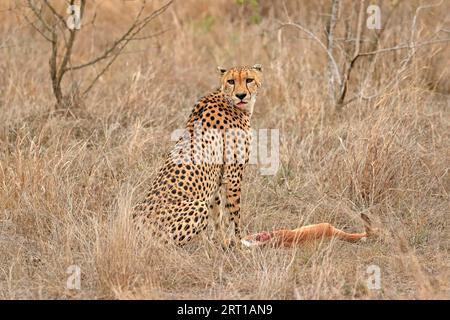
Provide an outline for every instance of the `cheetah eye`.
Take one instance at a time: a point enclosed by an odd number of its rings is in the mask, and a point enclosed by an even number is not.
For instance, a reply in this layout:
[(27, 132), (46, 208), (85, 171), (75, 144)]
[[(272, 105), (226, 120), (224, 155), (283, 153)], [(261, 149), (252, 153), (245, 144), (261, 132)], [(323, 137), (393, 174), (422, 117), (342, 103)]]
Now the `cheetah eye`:
[(236, 82), (232, 79), (231, 79), (227, 81), (229, 83), (227, 84), (234, 85), (235, 83)]
[(246, 83), (250, 83), (254, 81), (255, 80), (251, 78), (247, 78), (246, 81)]

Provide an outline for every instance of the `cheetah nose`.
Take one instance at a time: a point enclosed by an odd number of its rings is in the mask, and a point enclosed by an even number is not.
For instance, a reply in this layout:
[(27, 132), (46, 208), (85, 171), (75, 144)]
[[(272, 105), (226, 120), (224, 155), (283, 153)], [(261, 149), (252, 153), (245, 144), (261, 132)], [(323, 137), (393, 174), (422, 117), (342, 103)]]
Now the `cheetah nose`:
[(236, 96), (237, 97), (242, 100), (243, 99), (245, 98), (247, 94), (245, 93), (237, 93)]

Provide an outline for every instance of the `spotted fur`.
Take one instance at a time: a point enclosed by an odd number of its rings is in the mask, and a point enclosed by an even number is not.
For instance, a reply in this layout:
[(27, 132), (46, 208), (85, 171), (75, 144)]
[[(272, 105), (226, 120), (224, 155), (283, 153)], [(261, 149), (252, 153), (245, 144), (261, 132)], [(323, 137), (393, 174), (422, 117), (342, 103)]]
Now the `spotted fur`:
[(205, 96), (194, 106), (186, 126), (186, 131), (169, 153), (164, 164), (146, 196), (133, 210), (133, 218), (141, 230), (167, 242), (172, 240), (179, 245), (184, 245), (205, 229), (212, 218), (216, 220), (221, 214), (222, 198), (229, 218), (229, 222), (233, 222), (235, 236), (240, 240), (240, 212), (241, 184), (244, 168), (249, 159), (251, 137), (250, 132), (250, 120), (257, 94), (262, 82), (262, 68), (259, 64), (252, 67), (235, 67), (230, 69), (218, 68), (221, 75), (221, 88)]

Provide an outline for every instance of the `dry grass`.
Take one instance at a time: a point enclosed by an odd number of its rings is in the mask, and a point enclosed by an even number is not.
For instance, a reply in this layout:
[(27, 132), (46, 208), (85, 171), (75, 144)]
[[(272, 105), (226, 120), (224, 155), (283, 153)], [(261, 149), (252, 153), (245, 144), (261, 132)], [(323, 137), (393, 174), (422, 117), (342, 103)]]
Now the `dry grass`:
[[(7, 0), (0, 8), (0, 265), (0, 299), (93, 298), (185, 298), (350, 299), (449, 298), (450, 282), (449, 174), (450, 156), (450, 93), (449, 46), (441, 44), (420, 49), (405, 71), (393, 82), (406, 51), (385, 53), (374, 60), (362, 59), (352, 76), (351, 87), (363, 86), (368, 93), (381, 93), (371, 100), (357, 100), (345, 106), (341, 114), (334, 114), (326, 96), (325, 56), (318, 46), (294, 30), (277, 31), (275, 19), (286, 19), (282, 5), (272, 9), (271, 2), (261, 0), (259, 7), (239, 6), (233, 1), (178, 1), (152, 26), (171, 28), (166, 34), (150, 41), (134, 42), (103, 77), (87, 100), (74, 108), (72, 115), (51, 114), (53, 101), (48, 73), (48, 45), (17, 16), (17, 11), (7, 11)], [(265, 85), (256, 106), (253, 128), (275, 128), (280, 130), (280, 168), (276, 176), (261, 176), (253, 165), (246, 172), (242, 203), (244, 228), (247, 232), (327, 221), (351, 232), (362, 229), (359, 212), (368, 213), (382, 231), (381, 237), (362, 244), (351, 244), (335, 241), (319, 243), (295, 250), (237, 250), (225, 252), (203, 240), (185, 248), (162, 248), (155, 244), (138, 243), (130, 230), (127, 219), (131, 205), (137, 201), (156, 172), (170, 144), (170, 133), (183, 125), (195, 100), (217, 84), (216, 66), (261, 63), (265, 66)], [(127, 9), (131, 2), (99, 2), (97, 27), (81, 31), (74, 58), (82, 61), (98, 52), (123, 29), (132, 15)], [(409, 40), (409, 26), (419, 1), (403, 1), (395, 10), (385, 3), (381, 14), (393, 13), (383, 35), (381, 46), (386, 47)], [(322, 35), (330, 2), (286, 1), (290, 17)], [(441, 7), (424, 11), (419, 20), (419, 39), (426, 39), (446, 18), (448, 31), (448, 4), (445, 0)], [(82, 271), (81, 290), (66, 289), (67, 267), (76, 264)], [(381, 268), (381, 290), (368, 290), (366, 268), (373, 263)], [(66, 84), (79, 83), (94, 73), (95, 69), (66, 78)], [(258, 9), (261, 20), (252, 17)]]

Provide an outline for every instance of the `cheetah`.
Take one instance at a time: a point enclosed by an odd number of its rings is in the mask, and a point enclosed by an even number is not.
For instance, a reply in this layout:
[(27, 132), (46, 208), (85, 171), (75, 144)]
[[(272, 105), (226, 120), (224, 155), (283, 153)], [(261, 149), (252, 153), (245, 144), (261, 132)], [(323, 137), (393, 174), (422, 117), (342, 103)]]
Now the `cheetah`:
[(163, 165), (152, 184), (146, 196), (133, 209), (133, 220), (139, 229), (155, 238), (181, 246), (185, 245), (207, 228), (209, 221), (215, 220), (217, 229), (223, 203), (228, 217), (228, 223), (234, 225), (235, 244), (241, 239), (240, 215), (241, 185), (244, 168), (249, 160), (251, 139), (250, 122), (258, 91), (262, 84), (262, 65), (256, 64), (252, 66), (241, 66), (228, 69), (217, 67), (220, 74), (220, 88), (200, 99), (193, 109), (187, 122), (185, 132), (169, 152)]

